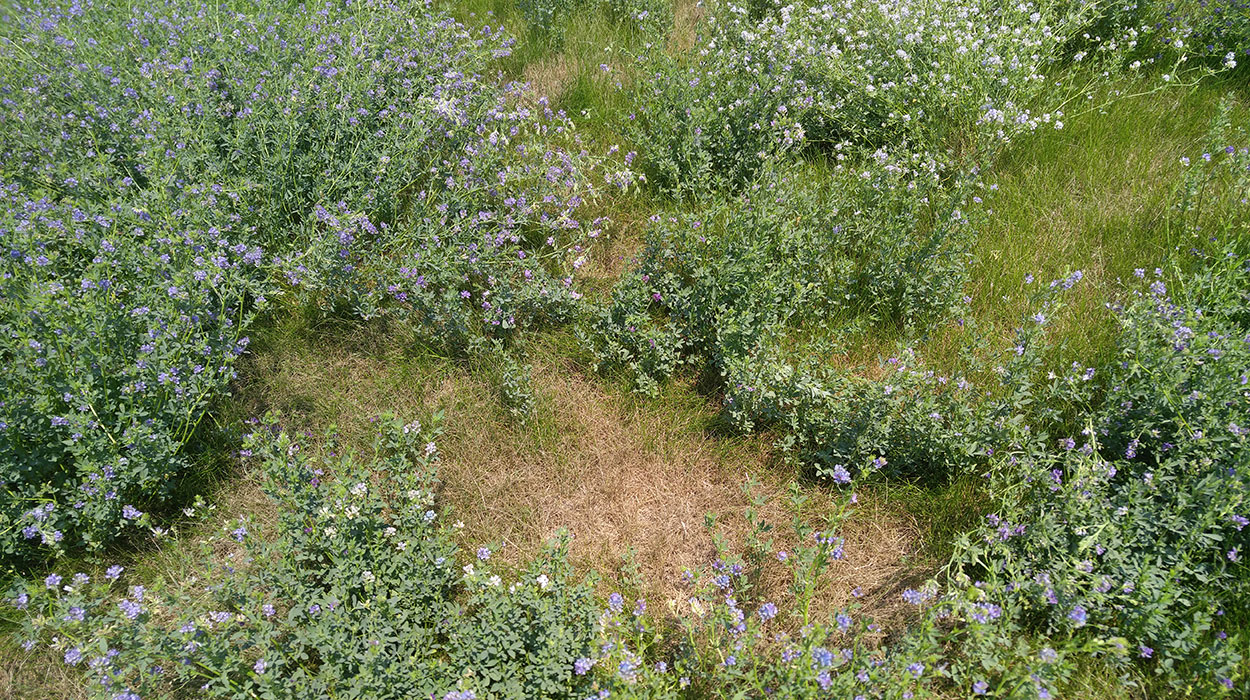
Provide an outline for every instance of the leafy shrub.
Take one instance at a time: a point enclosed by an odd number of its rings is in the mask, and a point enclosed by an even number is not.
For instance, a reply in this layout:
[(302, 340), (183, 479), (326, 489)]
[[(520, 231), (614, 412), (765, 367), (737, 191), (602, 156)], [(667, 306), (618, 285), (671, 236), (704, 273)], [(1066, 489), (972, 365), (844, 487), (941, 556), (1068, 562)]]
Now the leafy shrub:
[(1250, 445), (1244, 423), (1242, 378), (1250, 360), (1245, 302), (1250, 296), (1250, 262), (1242, 256), (1210, 261), (1210, 267), (1180, 280), (1186, 292), (1171, 298), (1160, 281), (1124, 309), (1120, 354), (1103, 383), (1110, 388), (1103, 402), (1093, 402), (1093, 382), (1083, 392), (1091, 407), (1080, 435), (1057, 437), (1043, 433), (1007, 452), (1010, 461), (997, 467), (996, 488), (1005, 494), (1004, 506), (956, 557), (956, 578), (982, 581), (980, 593), (1049, 639), (1101, 640), (1104, 645), (1118, 645), (1123, 656), (1137, 658), (1169, 685), (1212, 693), (1230, 686), (1240, 659), (1226, 615), (1240, 619), (1249, 582), (1242, 559), (1250, 534), (1244, 530), (1250, 472)]
[(527, 21), (531, 34), (555, 49), (561, 48), (564, 42), (567, 23), (574, 12), (585, 8), (590, 4), (582, 0), (517, 0), (517, 6)]

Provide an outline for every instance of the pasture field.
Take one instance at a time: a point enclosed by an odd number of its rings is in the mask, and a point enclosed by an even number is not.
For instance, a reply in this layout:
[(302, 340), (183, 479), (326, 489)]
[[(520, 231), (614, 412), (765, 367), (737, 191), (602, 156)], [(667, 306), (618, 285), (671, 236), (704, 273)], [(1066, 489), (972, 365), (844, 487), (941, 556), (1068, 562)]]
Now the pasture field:
[(1250, 46), (1247, 0), (348, 0), (0, 1), (0, 698), (431, 698), (435, 700), (562, 698), (1233, 698), (1250, 696)]

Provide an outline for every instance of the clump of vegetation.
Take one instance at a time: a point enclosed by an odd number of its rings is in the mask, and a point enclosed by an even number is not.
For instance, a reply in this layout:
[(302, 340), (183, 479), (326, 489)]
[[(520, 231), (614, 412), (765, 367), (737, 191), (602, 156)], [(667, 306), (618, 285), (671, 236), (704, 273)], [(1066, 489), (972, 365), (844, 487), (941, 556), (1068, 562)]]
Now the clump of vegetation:
[[(524, 102), (518, 85), (498, 83), (480, 74), (513, 43), (489, 28), (477, 34), (437, 13), (379, 4), (288, 9), (202, 7), (192, 1), (156, 9), (52, 4), (13, 8), (5, 24), (0, 181), (4, 189), (3, 354), (15, 367), (5, 378), (0, 458), (6, 466), (0, 498), (0, 553), (8, 564), (42, 558), (66, 548), (104, 546), (150, 509), (157, 509), (188, 464), (181, 451), (213, 401), (224, 395), (255, 315), (280, 298), (330, 314), (367, 318), (385, 314), (409, 321), (427, 341), (456, 356), (502, 349), (519, 327), (570, 320), (578, 296), (572, 277), (601, 225), (576, 218), (594, 192), (594, 161), (580, 146), (568, 120), (545, 104)], [(614, 187), (631, 183), (628, 169), (614, 171)]]

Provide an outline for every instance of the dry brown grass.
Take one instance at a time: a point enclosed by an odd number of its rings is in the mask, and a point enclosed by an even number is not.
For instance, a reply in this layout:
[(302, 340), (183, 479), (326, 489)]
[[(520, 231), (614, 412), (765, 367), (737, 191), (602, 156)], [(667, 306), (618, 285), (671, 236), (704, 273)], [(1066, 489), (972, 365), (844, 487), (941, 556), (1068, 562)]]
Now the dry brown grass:
[(676, 0), (674, 4), (674, 25), (669, 37), (669, 51), (675, 55), (683, 55), (689, 53), (695, 46), (698, 25), (707, 13), (698, 0)]
[(87, 697), (80, 675), (62, 661), (57, 653), (50, 651), (28, 652), (21, 650), (15, 641), (6, 638), (0, 641), (0, 700), (78, 700)]
[(559, 98), (578, 75), (579, 69), (577, 60), (564, 51), (551, 55), (545, 56), (525, 66), (522, 73), (522, 80), (529, 83), (535, 97), (546, 97), (553, 101)]
[[(713, 540), (704, 525), (707, 512), (719, 515), (719, 531), (739, 549), (748, 535), (745, 514), (753, 502), (741, 488), (749, 473), (760, 483), (756, 492), (769, 500), (760, 515), (773, 526), (778, 548), (794, 548), (786, 477), (771, 460), (769, 447), (762, 440), (713, 438), (696, 423), (714, 412), (636, 401), (563, 365), (536, 366), (533, 381), (541, 397), (539, 417), (527, 426), (506, 420), (490, 388), (463, 371), (407, 369), (393, 357), (369, 356), (341, 347), (319, 349), (315, 358), (300, 351), (268, 354), (260, 383), (271, 404), (301, 407), (291, 419), (314, 430), (334, 422), (348, 442), (364, 443), (370, 430), (368, 418), (384, 411), (419, 416), (439, 405), (445, 410), (445, 433), (440, 443), (441, 503), (465, 524), (462, 545), (497, 544), (496, 563), (521, 567), (562, 529), (572, 532), (571, 559), (579, 571), (597, 571), (610, 587), (626, 585), (620, 567), (631, 555), (643, 582), (638, 592), (657, 602), (682, 597), (681, 573), (708, 565), (717, 556)], [(856, 586), (865, 593), (861, 601), (878, 617), (898, 619), (898, 592), (918, 576), (911, 558), (918, 546), (918, 528), (912, 520), (867, 497), (844, 528), (846, 559), (833, 565), (821, 584), (815, 608), (826, 612), (846, 603)], [(816, 525), (836, 496), (810, 487), (805, 514)], [(781, 603), (788, 587), (780, 564), (765, 570), (765, 594)]]

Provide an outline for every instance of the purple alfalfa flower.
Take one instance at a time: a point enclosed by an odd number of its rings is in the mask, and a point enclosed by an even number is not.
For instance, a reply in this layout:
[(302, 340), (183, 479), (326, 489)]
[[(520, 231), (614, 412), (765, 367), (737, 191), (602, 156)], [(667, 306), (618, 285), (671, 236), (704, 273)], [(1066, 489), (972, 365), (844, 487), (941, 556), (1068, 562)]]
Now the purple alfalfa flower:
[(1250, 524), (1250, 520), (1243, 516), (1236, 514), (1232, 514), (1230, 519), (1237, 530), (1241, 531), (1246, 525)]
[(117, 565), (112, 565), (106, 571), (105, 576), (110, 580), (117, 580), (121, 575), (124, 570), (124, 567)]
[(1083, 606), (1077, 605), (1068, 613), (1068, 618), (1074, 622), (1076, 627), (1083, 627), (1087, 621), (1087, 611)]
[(621, 679), (627, 682), (632, 682), (636, 676), (638, 668), (638, 663), (632, 658), (625, 658), (618, 665), (618, 674)]
[(824, 668), (830, 666), (833, 662), (834, 656), (832, 652), (823, 647), (816, 647), (811, 650), (812, 664), (813, 668)]
[(844, 612), (839, 612), (835, 617), (836, 623), (840, 631), (845, 632), (849, 630), (853, 622), (851, 616)]
[(83, 658), (83, 654), (79, 648), (75, 647), (66, 651), (64, 655), (64, 662), (68, 665), (74, 666), (81, 662)]
[(609, 596), (608, 601), (609, 609), (613, 612), (619, 613), (623, 608), (624, 599), (620, 594), (614, 592)]
[(788, 557), (788, 553), (784, 550), (780, 550), (776, 555), (777, 560), (783, 563), (787, 561)]
[(1150, 658), (1153, 656), (1154, 650), (1150, 647), (1146, 645), (1139, 645), (1139, 651), (1141, 658)]
[(28, 606), (29, 600), (29, 595), (24, 592), (19, 594), (14, 598), (11, 601), (12, 606), (18, 610), (23, 610)]
[(476, 553), (477, 558), (481, 561), (488, 561), (491, 555), (491, 550), (486, 547), (480, 547)]
[(1233, 679), (1229, 678), (1221, 678), (1219, 684), (1230, 690), (1234, 689), (1233, 688)]
[(131, 505), (128, 504), (123, 507), (122, 514), (124, 518), (131, 520), (136, 520), (142, 517), (143, 513)]
[(915, 678), (919, 678), (923, 675), (925, 668), (924, 663), (916, 662), (911, 664), (907, 667), (907, 671)]
[(843, 485), (851, 483), (851, 476), (843, 464), (836, 464), (833, 469), (831, 478), (835, 483)]
[(54, 573), (49, 575), (44, 579), (45, 587), (50, 590), (54, 590), (59, 587), (63, 579), (60, 575)]
[(919, 605), (924, 601), (924, 596), (921, 592), (914, 589), (908, 588), (903, 592), (902, 596), (905, 601), (913, 605)]
[(242, 542), (246, 536), (247, 536), (248, 532), (245, 526), (241, 524), (239, 527), (232, 531), (231, 536), (238, 542)]
[(1227, 557), (1230, 562), (1239, 562), (1239, 549), (1236, 547), (1232, 547), (1227, 553)]
[(142, 606), (137, 602), (128, 599), (124, 599), (118, 603), (118, 607), (123, 613), (127, 619), (134, 620), (142, 613)]
[(633, 614), (636, 617), (641, 617), (645, 614), (647, 609), (647, 605), (645, 599), (637, 599)]
[(778, 611), (776, 605), (771, 602), (766, 602), (759, 608), (758, 613), (759, 616), (762, 621), (767, 622), (775, 617), (776, 617)]
[(581, 657), (574, 662), (574, 671), (576, 675), (584, 675), (589, 672), (594, 663), (590, 658), (585, 657)]
[(972, 690), (974, 695), (986, 695), (989, 687), (988, 681), (980, 680), (973, 683)]
[(81, 622), (85, 620), (85, 610), (79, 606), (72, 606), (67, 612), (67, 613), (63, 618), (64, 621), (69, 622)]
[(267, 603), (262, 606), (262, 612), (265, 617), (269, 618), (274, 616), (276, 612), (274, 606), (271, 604)]
[(1155, 281), (1150, 286), (1151, 293), (1158, 297), (1163, 297), (1167, 291), (1166, 287), (1162, 281)]
[(822, 690), (829, 690), (832, 686), (833, 680), (829, 671), (825, 670), (818, 673), (816, 679)]
[(262, 658), (257, 660), (253, 666), (253, 669), (256, 674), (260, 675), (264, 674), (267, 667), (267, 664), (264, 658)]

